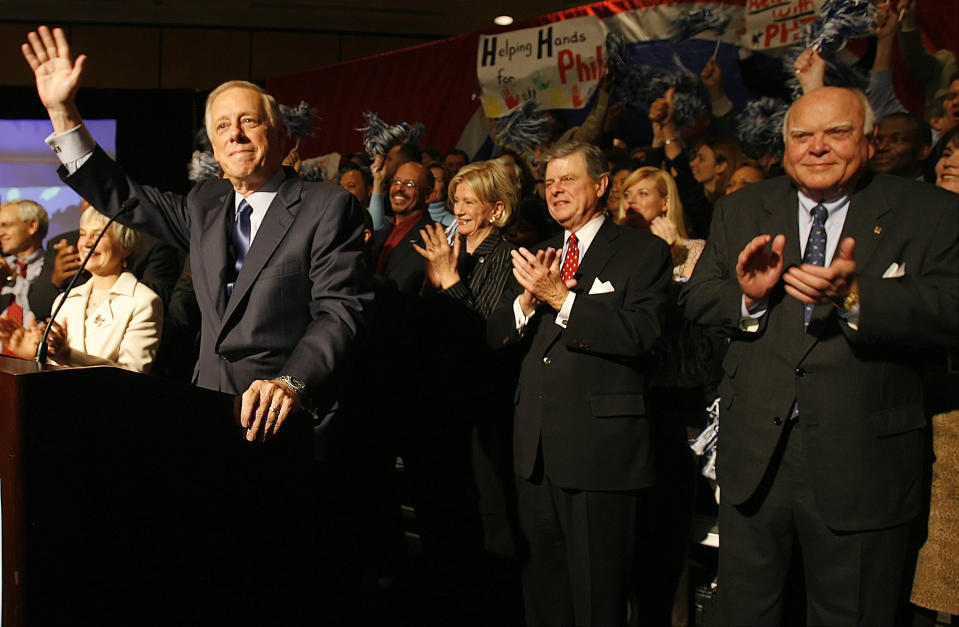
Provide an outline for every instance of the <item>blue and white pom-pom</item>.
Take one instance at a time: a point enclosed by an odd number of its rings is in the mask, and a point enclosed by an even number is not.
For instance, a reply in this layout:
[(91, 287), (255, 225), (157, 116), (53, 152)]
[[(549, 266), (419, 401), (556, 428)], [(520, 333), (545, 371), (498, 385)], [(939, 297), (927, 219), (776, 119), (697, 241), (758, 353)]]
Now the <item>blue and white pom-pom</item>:
[[(414, 143), (413, 139), (418, 140), (425, 128), (421, 123), (412, 126), (405, 122), (389, 126), (374, 112), (367, 112), (363, 114), (367, 126), (355, 129), (364, 133), (364, 146), (368, 154), (372, 157), (379, 155), (385, 155), (397, 142)], [(421, 129), (414, 134), (417, 128)]]
[[(824, 85), (853, 88), (865, 90), (869, 82), (869, 77), (867, 73), (833, 58), (824, 58), (826, 65), (824, 80)], [(784, 56), (782, 62), (785, 71), (789, 76), (785, 84), (790, 89), (794, 100), (802, 95), (802, 87), (793, 72), (795, 61), (806, 49), (803, 44), (791, 47)]]
[(782, 100), (764, 97), (747, 103), (743, 110), (737, 117), (737, 136), (746, 154), (753, 158), (759, 158), (768, 153), (779, 157), (783, 154), (784, 146), (782, 135), (782, 125), (789, 105)]
[(620, 94), (626, 101), (640, 103), (648, 107), (657, 99), (663, 97), (668, 89), (675, 88), (674, 99), (674, 119), (678, 127), (687, 128), (708, 111), (707, 107), (698, 94), (700, 83), (700, 78), (684, 66), (677, 54), (673, 56), (674, 68), (656, 68), (641, 64), (628, 64), (625, 52), (625, 39), (620, 35), (611, 33), (607, 38), (607, 57), (609, 64), (611, 81)]
[(409, 132), (403, 142), (415, 146), (419, 144), (420, 140), (425, 132), (426, 128), (425, 123), (417, 122), (409, 127)]
[(803, 26), (803, 42), (791, 48), (783, 58), (783, 66), (786, 74), (790, 76), (786, 83), (796, 99), (803, 93), (800, 84), (793, 75), (793, 66), (796, 59), (806, 49), (813, 48), (822, 55), (827, 64), (824, 82), (829, 85), (864, 89), (868, 82), (868, 75), (834, 59), (834, 54), (842, 48), (848, 40), (868, 35), (874, 27), (877, 7), (871, 0), (825, 0), (816, 19)]
[(191, 161), (188, 165), (188, 179), (193, 182), (198, 182), (209, 179), (218, 179), (222, 178), (222, 171), (218, 163), (211, 152), (195, 150), (192, 155)]
[(669, 23), (669, 31), (673, 42), (684, 42), (703, 32), (712, 31), (720, 35), (726, 30), (731, 18), (731, 14), (716, 8), (705, 7), (699, 9), (681, 12), (678, 17)]
[(315, 122), (317, 118), (316, 113), (306, 101), (301, 101), (297, 106), (291, 107), (280, 104), (279, 107), (290, 137), (302, 138), (312, 136), (315, 131)]
[(204, 127), (196, 130), (194, 134), (194, 148), (201, 151), (212, 152), (212, 145), (206, 128)]
[(705, 477), (716, 480), (716, 461), (718, 453), (720, 406), (720, 398), (716, 398), (707, 409), (707, 424), (696, 440), (690, 442), (690, 447), (697, 456), (706, 457), (701, 473)]
[(877, 5), (871, 0), (825, 0), (819, 11), (819, 18), (804, 25), (806, 48), (814, 48), (822, 54), (835, 52), (843, 47), (848, 40), (868, 35), (875, 24)]
[(549, 140), (550, 134), (550, 122), (548, 116), (538, 111), (536, 100), (528, 100), (504, 117), (500, 118), (497, 128), (497, 136), (500, 142), (515, 149), (519, 152), (530, 151)]
[(301, 161), (300, 168), (298, 175), (304, 180), (312, 182), (326, 182), (323, 165), (318, 158)]
[(674, 113), (673, 118), (678, 128), (683, 129), (691, 126), (708, 112), (706, 105), (698, 95), (689, 93), (679, 92), (675, 92), (673, 99)]

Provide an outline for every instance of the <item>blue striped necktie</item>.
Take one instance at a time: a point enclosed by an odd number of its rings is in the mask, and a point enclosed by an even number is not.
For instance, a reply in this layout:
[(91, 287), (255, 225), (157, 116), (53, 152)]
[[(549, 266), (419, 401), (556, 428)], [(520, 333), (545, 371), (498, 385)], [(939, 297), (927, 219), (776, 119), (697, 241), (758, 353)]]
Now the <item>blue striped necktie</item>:
[[(826, 239), (825, 223), (828, 216), (828, 212), (823, 205), (819, 204), (811, 210), (813, 220), (802, 259), (803, 263), (824, 266), (825, 261)], [(807, 329), (815, 306), (814, 304), (804, 304), (804, 330)]]

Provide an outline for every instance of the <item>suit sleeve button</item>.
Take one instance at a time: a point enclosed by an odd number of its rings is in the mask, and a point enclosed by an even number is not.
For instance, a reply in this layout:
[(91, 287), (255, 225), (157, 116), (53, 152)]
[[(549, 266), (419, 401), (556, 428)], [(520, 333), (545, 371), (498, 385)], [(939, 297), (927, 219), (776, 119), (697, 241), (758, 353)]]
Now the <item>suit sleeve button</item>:
[(551, 364), (551, 361), (549, 357), (545, 357), (543, 358), (543, 362), (546, 366), (547, 365)]
[(773, 423), (777, 426), (783, 425), (782, 424), (783, 422), (781, 417), (778, 416), (773, 419)]
[(806, 375), (806, 371), (802, 368), (798, 368), (795, 370), (795, 374), (800, 377), (804, 377)]

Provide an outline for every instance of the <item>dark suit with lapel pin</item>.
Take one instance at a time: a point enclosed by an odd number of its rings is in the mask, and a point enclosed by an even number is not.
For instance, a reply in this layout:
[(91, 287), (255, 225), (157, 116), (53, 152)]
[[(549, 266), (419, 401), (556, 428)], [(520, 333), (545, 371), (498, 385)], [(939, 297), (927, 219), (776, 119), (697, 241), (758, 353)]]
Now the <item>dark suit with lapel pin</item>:
[[(841, 237), (853, 237), (861, 303), (858, 331), (849, 326), (832, 304), (815, 306), (807, 333), (803, 329), (803, 304), (786, 293), (781, 282), (769, 295), (768, 308), (756, 332), (740, 331), (742, 292), (736, 277), (736, 259), (749, 240), (761, 233), (785, 234), (784, 268), (801, 264), (797, 190), (785, 176), (756, 184), (718, 201), (707, 246), (681, 299), (688, 317), (698, 322), (726, 327), (731, 337), (721, 389), (721, 432), (718, 468), (723, 508), (734, 508), (748, 519), (763, 511), (763, 503), (779, 504), (811, 495), (802, 509), (814, 523), (796, 522), (806, 564), (808, 594), (836, 598), (840, 589), (852, 589), (865, 607), (860, 616), (884, 616), (895, 603), (904, 550), (902, 528), (919, 513), (925, 421), (919, 367), (922, 347), (955, 346), (959, 338), (959, 197), (923, 183), (890, 176), (864, 174), (852, 194)], [(753, 541), (739, 539), (736, 526), (721, 527), (724, 539), (720, 555), (720, 594), (741, 590), (723, 603), (772, 620), (779, 602), (731, 581), (741, 575), (757, 575), (779, 595), (789, 566)], [(863, 533), (864, 560), (839, 583), (824, 581), (815, 564), (836, 559), (822, 537)], [(789, 476), (803, 478), (799, 485), (778, 480), (792, 458), (806, 461)], [(778, 535), (788, 543), (794, 530), (782, 530)], [(798, 401), (799, 421), (788, 419)], [(756, 573), (755, 559), (766, 565)], [(860, 582), (857, 573), (861, 567), (866, 579)]]
[[(525, 351), (515, 398), (514, 468), (518, 478), (520, 517), (532, 553), (524, 577), (528, 621), (548, 623), (615, 624), (625, 621), (625, 584), (632, 562), (632, 539), (640, 491), (654, 483), (649, 419), (645, 407), (645, 354), (660, 335), (660, 319), (673, 264), (666, 244), (654, 235), (617, 226), (607, 217), (587, 249), (576, 273), (575, 299), (566, 329), (555, 323), (555, 312), (546, 305), (536, 310), (522, 334), (517, 332), (512, 305), (522, 288), (514, 281), (488, 322), (488, 341), (493, 348), (521, 341)], [(571, 496), (568, 511), (554, 512), (538, 496), (543, 486)], [(563, 235), (542, 245), (563, 250)], [(565, 546), (550, 546), (555, 534), (565, 537)]]

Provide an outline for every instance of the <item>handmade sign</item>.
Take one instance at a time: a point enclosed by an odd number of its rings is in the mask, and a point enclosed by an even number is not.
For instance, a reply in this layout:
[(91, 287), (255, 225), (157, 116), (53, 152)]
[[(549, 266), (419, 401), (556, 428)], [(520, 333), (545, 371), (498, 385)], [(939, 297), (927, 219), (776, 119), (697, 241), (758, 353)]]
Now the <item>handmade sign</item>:
[(587, 104), (603, 76), (605, 65), (604, 52), (606, 31), (599, 19), (593, 15), (556, 22), (542, 26), (480, 37), (477, 55), (477, 72), (483, 108), (488, 118), (498, 118), (507, 115), (526, 101), (536, 100), (540, 109), (579, 109)]
[(805, 23), (816, 19), (818, 11), (826, 0), (746, 0), (745, 9), (745, 33), (741, 39), (744, 47), (756, 50), (790, 46), (803, 38), (802, 27)]

